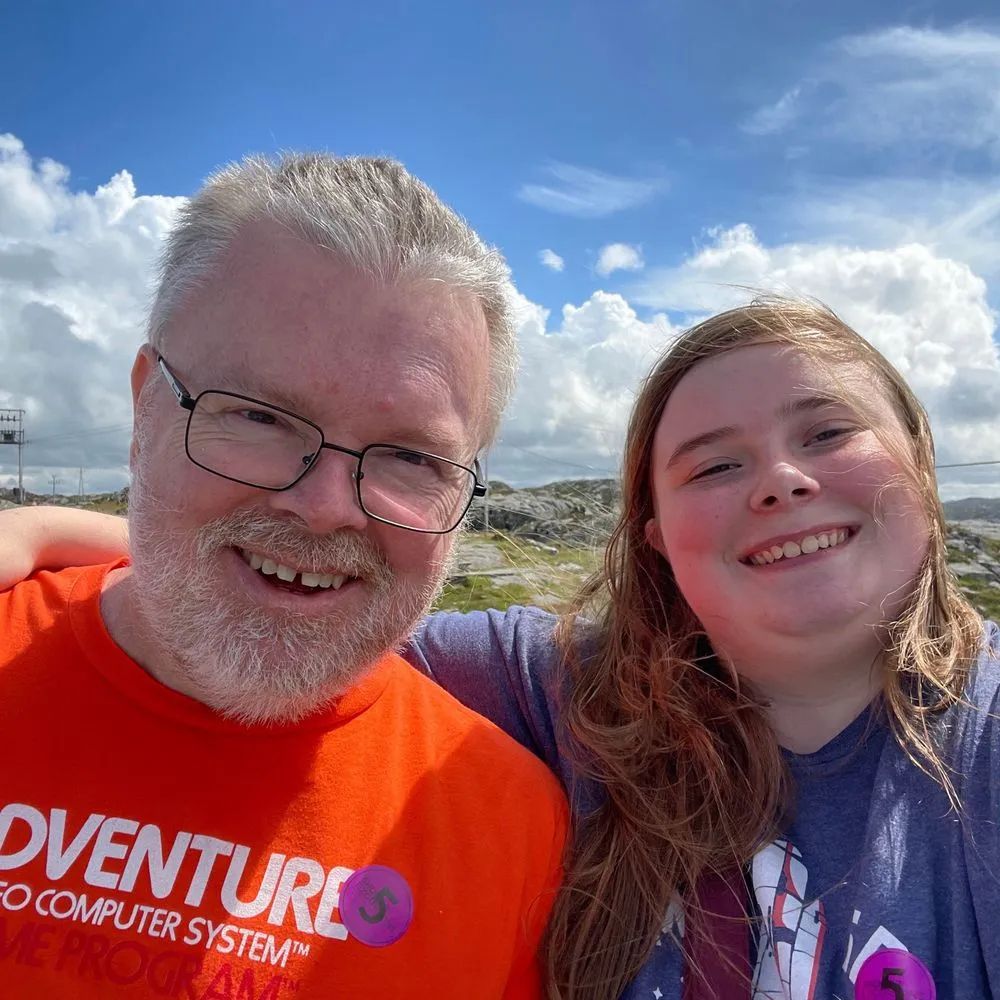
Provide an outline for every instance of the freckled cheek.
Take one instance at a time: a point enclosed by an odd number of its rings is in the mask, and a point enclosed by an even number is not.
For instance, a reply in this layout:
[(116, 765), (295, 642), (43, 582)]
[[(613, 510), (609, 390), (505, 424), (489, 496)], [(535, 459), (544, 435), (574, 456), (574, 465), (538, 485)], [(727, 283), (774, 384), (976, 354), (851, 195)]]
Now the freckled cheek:
[(723, 536), (726, 526), (731, 523), (731, 517), (727, 516), (725, 506), (706, 498), (673, 505), (668, 518), (662, 520), (665, 546), (673, 561), (702, 558), (709, 554), (718, 554), (724, 545)]

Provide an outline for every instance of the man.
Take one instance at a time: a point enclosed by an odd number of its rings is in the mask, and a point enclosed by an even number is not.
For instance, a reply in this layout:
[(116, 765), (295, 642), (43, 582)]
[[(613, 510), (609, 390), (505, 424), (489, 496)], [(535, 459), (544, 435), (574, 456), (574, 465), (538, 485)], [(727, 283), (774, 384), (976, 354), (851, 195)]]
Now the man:
[(187, 206), (168, 241), (147, 339), (132, 368), (134, 423), (130, 509), (132, 563), (37, 575), (0, 598), (0, 960), (0, 994), (20, 999), (161, 997), (248, 1000), (333, 997), (482, 998), (539, 996), (537, 948), (559, 872), (565, 805), (544, 765), (408, 667), (392, 652), (426, 611), (446, 572), (455, 529), (481, 487), (476, 456), (493, 434), (512, 382), (515, 349), (504, 297), (504, 262), (423, 185), (391, 161), (300, 155), (274, 164), (255, 158), (216, 174)]

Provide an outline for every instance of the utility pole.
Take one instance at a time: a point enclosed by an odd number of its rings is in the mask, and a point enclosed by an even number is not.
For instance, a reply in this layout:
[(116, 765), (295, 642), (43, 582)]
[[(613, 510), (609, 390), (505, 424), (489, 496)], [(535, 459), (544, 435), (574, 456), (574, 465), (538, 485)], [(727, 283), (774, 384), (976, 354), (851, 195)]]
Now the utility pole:
[(84, 495), (84, 471), (82, 467), (79, 470), (79, 480), (78, 493), (79, 499), (82, 504)]
[(54, 498), (55, 494), (56, 486), (59, 481), (59, 477), (54, 473), (49, 475), (52, 483), (52, 495)]
[(15, 445), (18, 450), (18, 487), (17, 491), (18, 503), (24, 504), (23, 471), (23, 455), (24, 439), (23, 420), (25, 412), (23, 409), (0, 409), (0, 445)]

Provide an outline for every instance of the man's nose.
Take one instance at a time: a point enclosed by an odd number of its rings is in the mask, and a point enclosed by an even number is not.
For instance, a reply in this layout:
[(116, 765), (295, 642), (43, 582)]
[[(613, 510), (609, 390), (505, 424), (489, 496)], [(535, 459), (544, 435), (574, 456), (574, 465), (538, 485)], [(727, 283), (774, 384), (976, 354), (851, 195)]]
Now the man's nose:
[(756, 510), (767, 510), (805, 502), (817, 496), (820, 491), (820, 484), (802, 465), (786, 460), (770, 462), (760, 475), (751, 497), (751, 507)]
[(349, 529), (363, 531), (369, 520), (360, 505), (355, 477), (358, 462), (355, 457), (325, 449), (308, 472), (291, 489), (270, 493), (270, 505), (272, 509), (296, 515), (313, 533), (320, 534)]

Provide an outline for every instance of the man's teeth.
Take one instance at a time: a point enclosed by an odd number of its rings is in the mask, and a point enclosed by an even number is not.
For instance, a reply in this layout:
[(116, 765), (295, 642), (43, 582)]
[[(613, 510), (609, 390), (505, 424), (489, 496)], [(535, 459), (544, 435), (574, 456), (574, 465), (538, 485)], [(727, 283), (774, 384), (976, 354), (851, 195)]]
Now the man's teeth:
[(806, 536), (798, 541), (787, 541), (780, 545), (776, 544), (767, 549), (752, 555), (748, 561), (755, 565), (762, 566), (784, 559), (791, 559), (803, 554), (810, 554), (824, 548), (833, 547), (846, 541), (849, 535), (848, 529), (844, 528), (832, 531)]
[(265, 575), (275, 575), (284, 582), (295, 582), (297, 577), (300, 584), (307, 587), (338, 590), (348, 578), (345, 574), (321, 574), (305, 572), (300, 573), (296, 570), (254, 553), (241, 549), (241, 555), (251, 568), (259, 571)]

